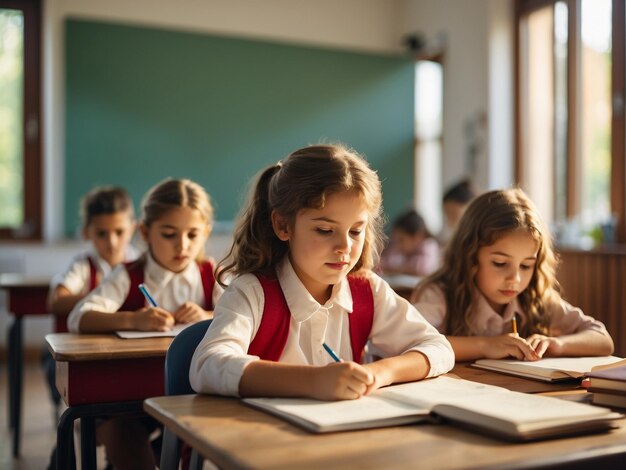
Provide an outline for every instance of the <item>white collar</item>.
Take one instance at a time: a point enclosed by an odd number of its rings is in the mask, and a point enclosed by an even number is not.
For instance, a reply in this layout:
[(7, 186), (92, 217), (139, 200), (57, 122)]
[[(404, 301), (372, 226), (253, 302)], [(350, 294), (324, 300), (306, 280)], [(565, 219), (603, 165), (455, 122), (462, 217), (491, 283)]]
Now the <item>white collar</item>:
[(325, 305), (321, 305), (315, 300), (302, 283), (293, 268), (288, 256), (286, 256), (278, 264), (276, 268), (276, 274), (292, 316), (297, 322), (303, 322), (307, 320), (320, 309), (328, 310), (336, 304), (344, 310), (351, 313), (353, 309), (353, 305), (352, 296), (350, 291), (349, 284), (345, 278), (333, 287), (330, 298)]
[(173, 272), (161, 266), (152, 256), (149, 250), (145, 254), (146, 259), (145, 270), (146, 277), (150, 279), (151, 282), (157, 286), (163, 286), (168, 284), (174, 277), (179, 277), (191, 284), (195, 282), (195, 274), (198, 269), (195, 260), (191, 261), (184, 270), (178, 273)]

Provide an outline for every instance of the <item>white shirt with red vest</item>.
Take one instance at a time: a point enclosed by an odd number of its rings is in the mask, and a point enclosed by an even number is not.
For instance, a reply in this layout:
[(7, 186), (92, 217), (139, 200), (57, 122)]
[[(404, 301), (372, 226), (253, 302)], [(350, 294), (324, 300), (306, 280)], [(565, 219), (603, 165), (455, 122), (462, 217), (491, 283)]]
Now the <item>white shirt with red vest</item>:
[[(522, 324), (527, 320), (527, 315), (521, 307), (517, 298), (513, 299), (505, 308), (502, 314), (497, 313), (489, 304), (483, 294), (476, 289), (476, 305), (469, 320), (475, 336), (496, 336), (512, 332), (512, 315), (517, 314), (518, 325)], [(596, 331), (600, 334), (609, 336), (603, 323), (583, 313), (581, 309), (573, 306), (562, 299), (560, 303), (547, 311), (550, 321), (550, 335), (555, 337), (589, 330)], [(442, 289), (434, 284), (425, 289), (420, 298), (414, 304), (422, 313), (426, 319), (442, 333), (446, 335), (445, 321), (447, 314), (446, 300)]]
[[(241, 377), (246, 365), (260, 358), (246, 353), (259, 327), (264, 308), (264, 297), (262, 285), (254, 274), (245, 274), (233, 280), (216, 306), (211, 327), (195, 352), (190, 369), (190, 383), (197, 392), (237, 396)], [(289, 333), (285, 347), (279, 361), (293, 364), (323, 366), (333, 361), (321, 345), (325, 341), (343, 360), (352, 360), (348, 315), (352, 312), (352, 297), (349, 285), (346, 279), (334, 286), (330, 299), (325, 305), (320, 305), (308, 292), (295, 273), (289, 260), (286, 256), (277, 267), (277, 276), (291, 314)], [(448, 341), (433, 328), (409, 302), (395, 294), (388, 284), (372, 272), (369, 279), (374, 301), (374, 318), (369, 340), (377, 352), (384, 357), (396, 356), (409, 351), (418, 351), (426, 355), (430, 363), (429, 378), (449, 371), (454, 365), (454, 354)]]
[[(100, 257), (95, 250), (88, 250), (73, 257), (68, 267), (62, 272), (55, 275), (52, 279), (50, 285), (50, 295), (52, 295), (55, 289), (59, 286), (64, 286), (72, 295), (85, 294), (89, 292), (90, 281), (91, 274), (89, 258), (93, 260), (95, 266), (101, 280), (111, 272), (112, 268), (107, 261)], [(130, 261), (136, 258), (134, 251), (129, 251), (129, 255), (126, 260)]]
[[(149, 253), (146, 253), (146, 262), (144, 270), (144, 283), (159, 307), (171, 312), (177, 310), (183, 303), (190, 301), (200, 305), (204, 304), (204, 292), (200, 272), (196, 263), (192, 261), (181, 273), (175, 273), (160, 266)], [(100, 285), (78, 303), (70, 313), (68, 319), (68, 328), (70, 332), (80, 332), (79, 327), (80, 321), (85, 312), (94, 311), (109, 313), (116, 313), (124, 303), (130, 290), (130, 279), (125, 265), (118, 265)], [(215, 305), (223, 291), (220, 285), (216, 283), (213, 289), (213, 304)]]

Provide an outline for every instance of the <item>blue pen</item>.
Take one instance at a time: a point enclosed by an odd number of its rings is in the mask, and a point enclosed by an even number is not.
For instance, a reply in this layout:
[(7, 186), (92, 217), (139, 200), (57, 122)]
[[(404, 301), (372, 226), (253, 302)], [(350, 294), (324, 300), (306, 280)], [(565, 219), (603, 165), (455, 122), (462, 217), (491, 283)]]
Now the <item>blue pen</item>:
[(342, 362), (341, 360), (333, 350), (324, 342), (323, 344), (322, 344), (324, 348), (332, 358), (335, 362)]
[(153, 307), (157, 307), (157, 304), (153, 298), (149, 293), (147, 289), (144, 284), (139, 284), (138, 287), (139, 289), (145, 297)]

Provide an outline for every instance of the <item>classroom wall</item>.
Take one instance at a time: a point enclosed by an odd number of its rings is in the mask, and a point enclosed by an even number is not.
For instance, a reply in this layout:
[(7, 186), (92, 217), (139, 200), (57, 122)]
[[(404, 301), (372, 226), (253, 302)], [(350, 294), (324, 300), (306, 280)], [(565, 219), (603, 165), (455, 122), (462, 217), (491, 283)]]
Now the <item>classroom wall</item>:
[[(442, 181), (444, 188), (465, 175), (471, 175), (480, 188), (487, 189), (510, 186), (513, 180), (513, 0), (407, 0), (401, 26), (403, 34), (418, 33), (427, 40), (427, 45), (437, 51), (444, 50), (444, 105)], [(475, 152), (475, 161), (472, 166), (472, 152)], [(484, 127), (480, 124), (484, 118)]]
[(238, 215), (250, 181), (258, 171), (296, 149), (316, 142), (345, 142), (364, 155), (382, 180), (385, 210), (390, 220), (412, 203), (414, 62), (404, 54), (367, 53), (141, 27), (132, 25), (69, 19), (64, 27), (66, 44), (65, 233), (69, 236), (80, 227), (76, 215), (77, 201), (95, 185), (110, 184), (125, 186), (136, 203), (151, 186), (167, 177), (192, 177), (211, 194), (217, 221), (231, 221)]
[(404, 1), (368, 0), (321, 0), (313, 2), (301, 0), (182, 0), (175, 2), (168, 0), (113, 0), (104, 2), (97, 0), (47, 0), (44, 4), (44, 170), (46, 181), (44, 204), (44, 233), (47, 241), (62, 240), (64, 233), (64, 205), (65, 124), (64, 23), (69, 17), (90, 20), (114, 21), (124, 24), (149, 26), (173, 30), (277, 41), (292, 44), (318, 46), (343, 50), (389, 53), (401, 51), (401, 32), (397, 27)]

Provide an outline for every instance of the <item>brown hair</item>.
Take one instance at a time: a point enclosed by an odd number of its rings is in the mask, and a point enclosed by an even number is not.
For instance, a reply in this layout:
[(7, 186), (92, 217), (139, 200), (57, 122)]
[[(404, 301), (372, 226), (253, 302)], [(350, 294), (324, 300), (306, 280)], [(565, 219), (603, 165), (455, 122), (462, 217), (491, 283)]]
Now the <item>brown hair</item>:
[(559, 301), (559, 286), (555, 276), (557, 262), (549, 233), (543, 224), (533, 203), (521, 189), (510, 189), (486, 192), (472, 201), (463, 216), (457, 229), (447, 247), (442, 267), (419, 284), (412, 297), (412, 303), (417, 302), (427, 286), (434, 284), (442, 289), (446, 299), (447, 313), (445, 321), (446, 334), (457, 336), (472, 335), (470, 319), (473, 315), (474, 296), (476, 291), (475, 280), (478, 267), (478, 250), (482, 247), (491, 245), (504, 236), (513, 232), (520, 231), (527, 233), (538, 243), (537, 259), (529, 286), (518, 297), (518, 301), (528, 316), (529, 320), (520, 325), (520, 335), (527, 336), (534, 333), (546, 334), (549, 329), (549, 319), (546, 314), (547, 307)]
[(102, 215), (109, 215), (128, 211), (132, 220), (134, 216), (133, 204), (126, 190), (120, 187), (106, 186), (101, 186), (93, 189), (82, 198), (80, 208), (80, 214), (84, 229), (88, 227), (95, 217)]
[(241, 274), (255, 272), (272, 273), (276, 265), (288, 251), (288, 244), (277, 237), (272, 226), (271, 215), (274, 210), (283, 217), (288, 225), (293, 226), (298, 211), (308, 208), (323, 208), (328, 196), (344, 192), (354, 192), (362, 196), (369, 210), (370, 218), (366, 228), (363, 251), (352, 272), (375, 267), (384, 240), (383, 227), (381, 183), (377, 175), (357, 152), (342, 145), (314, 145), (296, 150), (281, 161), (265, 169), (259, 174), (249, 195), (248, 201), (237, 221), (234, 233), (234, 241), (228, 254), (219, 264), (221, 270), (217, 280), (223, 284), (226, 273)]

